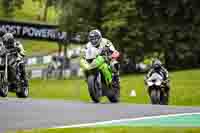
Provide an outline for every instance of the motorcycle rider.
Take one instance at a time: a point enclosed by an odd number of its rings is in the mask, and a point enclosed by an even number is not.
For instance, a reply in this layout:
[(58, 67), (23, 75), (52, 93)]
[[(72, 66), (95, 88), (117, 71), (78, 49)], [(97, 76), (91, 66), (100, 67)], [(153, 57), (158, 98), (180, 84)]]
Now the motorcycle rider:
[(50, 71), (52, 71), (60, 69), (61, 65), (62, 65), (57, 56), (53, 56), (52, 59), (52, 60), (48, 67), (49, 67)]
[(115, 85), (114, 81), (115, 82), (116, 80), (118, 83), (119, 79), (119, 65), (117, 60), (119, 56), (119, 53), (115, 48), (111, 41), (105, 38), (103, 38), (101, 32), (97, 29), (93, 30), (92, 29), (89, 33), (88, 38), (89, 42), (86, 45), (85, 49), (86, 49), (92, 46), (96, 47), (99, 51), (100, 54), (105, 56), (106, 60), (106, 62), (110, 65), (113, 72), (113, 82), (114, 80), (113, 85)]
[(52, 75), (54, 73), (55, 74), (57, 72), (61, 72), (62, 66), (62, 62), (60, 61), (58, 56), (53, 56), (52, 59), (51, 63), (49, 64), (47, 69), (48, 71), (47, 70), (48, 75)]
[(20, 78), (20, 80), (22, 80), (25, 87), (28, 87), (28, 81), (26, 76), (25, 65), (24, 59), (25, 57), (25, 51), (22, 44), (19, 41), (15, 40), (15, 39), (12, 33), (5, 33), (2, 38), (3, 44), (7, 50), (7, 52), (12, 52), (9, 50), (15, 49), (17, 52), (16, 56), (18, 57), (15, 60), (14, 58), (14, 62), (11, 67), (16, 69), (16, 73), (20, 73), (20, 77), (16, 77), (19, 78)]
[(168, 96), (170, 88), (169, 81), (169, 75), (167, 70), (162, 64), (160, 60), (156, 59), (152, 62), (152, 67), (149, 71), (146, 77), (144, 78), (148, 79), (153, 73), (157, 73), (162, 77), (163, 77), (165, 87), (165, 91)]

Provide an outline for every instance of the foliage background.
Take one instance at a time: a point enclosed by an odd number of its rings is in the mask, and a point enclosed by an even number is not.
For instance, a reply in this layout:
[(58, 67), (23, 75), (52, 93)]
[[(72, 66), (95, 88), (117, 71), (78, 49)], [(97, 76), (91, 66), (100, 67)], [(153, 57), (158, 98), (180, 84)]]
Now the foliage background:
[[(2, 12), (0, 12), (1, 16), (11, 19), (24, 14), (19, 10), (23, 10), (23, 7), (27, 7), (31, 3), (36, 3), (38, 6), (38, 10), (32, 11), (33, 16), (37, 16), (33, 19), (47, 23), (56, 23), (60, 24), (60, 28), (68, 32), (70, 36), (75, 33), (80, 32), (84, 33), (85, 41), (87, 36), (88, 31), (95, 28), (102, 30), (104, 36), (110, 39), (118, 49), (123, 53), (124, 57), (130, 58), (133, 63), (140, 62), (153, 57), (160, 58), (168, 68), (176, 69), (177, 68), (192, 68), (200, 66), (200, 40), (199, 36), (200, 30), (200, 1), (196, 0), (169, 0), (165, 1), (161, 0), (116, 0), (114, 1), (92, 0), (28, 0), (0, 0)], [(29, 2), (29, 4), (25, 3)]]

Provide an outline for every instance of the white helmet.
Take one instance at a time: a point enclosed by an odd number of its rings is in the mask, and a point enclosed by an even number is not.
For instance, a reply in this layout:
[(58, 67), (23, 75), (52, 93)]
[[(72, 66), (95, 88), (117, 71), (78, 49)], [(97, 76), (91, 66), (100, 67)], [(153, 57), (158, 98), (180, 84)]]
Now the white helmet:
[(102, 36), (101, 32), (97, 29), (90, 31), (89, 34), (88, 39), (91, 43), (93, 46), (98, 47), (102, 38)]

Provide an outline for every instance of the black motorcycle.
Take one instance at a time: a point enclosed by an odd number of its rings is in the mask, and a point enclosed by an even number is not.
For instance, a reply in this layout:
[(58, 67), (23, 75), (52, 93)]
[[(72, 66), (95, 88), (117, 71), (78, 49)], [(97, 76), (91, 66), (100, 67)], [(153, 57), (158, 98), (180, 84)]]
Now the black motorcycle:
[[(22, 74), (19, 69), (18, 66), (20, 62), (17, 64), (16, 63), (17, 53), (18, 55), (17, 49), (13, 48), (13, 49), (8, 50), (3, 47), (1, 47), (0, 52), (1, 53), (0, 56), (0, 96), (5, 97), (7, 96), (9, 91), (16, 92), (17, 97), (21, 98), (25, 98), (28, 97), (29, 93), (29, 88), (27, 84), (28, 81), (25, 81), (25, 80), (20, 77), (22, 77), (21, 74)], [(22, 61), (21, 63), (23, 63)]]

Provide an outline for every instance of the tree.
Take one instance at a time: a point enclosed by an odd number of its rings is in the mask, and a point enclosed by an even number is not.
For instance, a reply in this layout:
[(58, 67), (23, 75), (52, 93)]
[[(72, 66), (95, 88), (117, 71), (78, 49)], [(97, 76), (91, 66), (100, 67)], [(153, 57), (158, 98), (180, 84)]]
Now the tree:
[(24, 0), (1, 0), (1, 3), (4, 15), (6, 16), (4, 17), (13, 17), (13, 15), (16, 9), (22, 9), (22, 5), (24, 4)]
[(117, 0), (113, 1), (107, 1), (104, 3), (103, 14), (103, 23), (102, 27), (105, 32), (106, 30), (106, 36), (112, 40), (117, 48), (119, 50), (123, 53), (129, 56), (133, 61), (134, 62), (136, 62), (136, 60), (141, 60), (142, 57), (144, 53), (144, 47), (142, 27), (143, 26), (141, 21), (140, 20), (137, 16), (137, 12), (135, 4), (136, 4), (135, 1), (123, 0)]
[(158, 0), (136, 0), (137, 5), (137, 9), (139, 12), (139, 16), (145, 23), (144, 27), (145, 31), (144, 39), (151, 45), (151, 51), (158, 51), (165, 54), (165, 61), (168, 67), (174, 68), (175, 67), (193, 67), (199, 64), (199, 58), (197, 52), (199, 49), (199, 41), (200, 39), (198, 35), (200, 31), (199, 32), (200, 16), (199, 12), (200, 10), (200, 5), (199, 7), (200, 2), (197, 0), (190, 1), (186, 0), (170, 0), (166, 1)]
[(63, 0), (61, 2), (62, 15), (61, 13), (60, 20), (60, 28), (68, 33), (68, 37), (70, 38), (70, 37), (73, 33), (80, 32), (86, 32), (91, 29), (91, 28), (96, 27), (95, 16), (95, 12), (96, 8), (92, 5), (94, 5), (93, 0), (71, 0), (67, 1)]
[(56, 7), (59, 2), (58, 1), (60, 0), (46, 0), (44, 6), (44, 10), (43, 21), (46, 21), (47, 20), (48, 12), (49, 7), (53, 6)]
[(61, 0), (31, 0), (34, 2), (39, 2), (40, 4), (39, 16), (40, 20), (45, 21), (47, 21), (48, 11), (50, 7), (55, 7), (55, 9), (56, 9), (58, 5), (59, 5)]
[(160, 0), (117, 0), (113, 1), (93, 0), (71, 0), (67, 1), (63, 0), (64, 4), (62, 4), (61, 27), (67, 31), (69, 35), (74, 32), (85, 31), (97, 27), (102, 30), (104, 35), (110, 39), (118, 49), (130, 57), (135, 62), (141, 61), (147, 55), (151, 55), (156, 52), (159, 57), (164, 58), (164, 61), (169, 68), (184, 67), (192, 67), (200, 65), (200, 55), (198, 54), (200, 51), (200, 1), (196, 0), (188, 1), (190, 0), (170, 0), (166, 1)]

